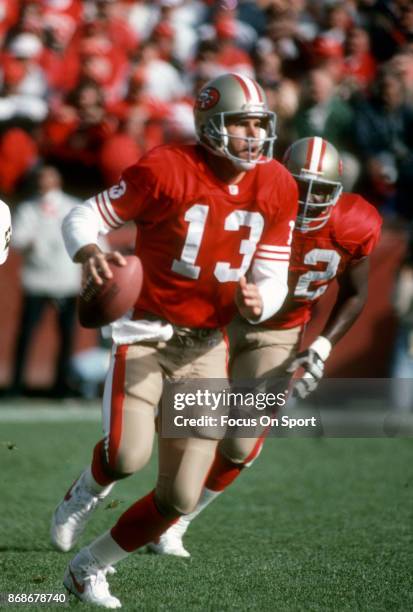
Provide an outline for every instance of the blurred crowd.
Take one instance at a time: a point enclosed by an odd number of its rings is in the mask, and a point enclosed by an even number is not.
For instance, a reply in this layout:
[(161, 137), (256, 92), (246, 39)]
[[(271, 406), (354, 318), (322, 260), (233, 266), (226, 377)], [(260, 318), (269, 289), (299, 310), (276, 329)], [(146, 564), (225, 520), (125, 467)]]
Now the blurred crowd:
[[(193, 141), (194, 135), (192, 108), (197, 91), (206, 81), (228, 71), (238, 72), (256, 78), (266, 91), (271, 109), (278, 115), (276, 157), (281, 158), (287, 146), (296, 138), (314, 135), (324, 136), (338, 148), (344, 161), (344, 189), (358, 191), (374, 204), (388, 221), (409, 224), (413, 219), (410, 195), (413, 191), (413, 2), (405, 0), (0, 0), (0, 195), (17, 211), (24, 203), (36, 201), (50, 212), (56, 202), (69, 202), (60, 185), (73, 197), (83, 198), (116, 182), (122, 170), (151, 148), (162, 143)], [(46, 166), (46, 178), (54, 182), (46, 204), (41, 195), (39, 174)], [(56, 297), (70, 297), (66, 318), (73, 320), (73, 286)], [(33, 321), (26, 321), (17, 353), (21, 352)], [(15, 384), (18, 388), (22, 369), (15, 365)], [(62, 322), (63, 345), (68, 335)], [(63, 383), (58, 373), (55, 385), (60, 388)], [(62, 214), (55, 212), (56, 224)]]
[(116, 182), (121, 170), (153, 146), (166, 142), (193, 140), (192, 102), (201, 84), (223, 72), (236, 71), (255, 77), (264, 87), (278, 120), (277, 156), (281, 156), (287, 145), (297, 137), (320, 134), (337, 146), (344, 158), (346, 188), (362, 191), (386, 216), (396, 214), (411, 219), (413, 214), (405, 196), (413, 185), (413, 3), (407, 0), (171, 0), (0, 0), (0, 81), (2, 90), (0, 102), (0, 192), (7, 201), (17, 201), (33, 170), (43, 161), (59, 168), (71, 192), (83, 198), (92, 189)]

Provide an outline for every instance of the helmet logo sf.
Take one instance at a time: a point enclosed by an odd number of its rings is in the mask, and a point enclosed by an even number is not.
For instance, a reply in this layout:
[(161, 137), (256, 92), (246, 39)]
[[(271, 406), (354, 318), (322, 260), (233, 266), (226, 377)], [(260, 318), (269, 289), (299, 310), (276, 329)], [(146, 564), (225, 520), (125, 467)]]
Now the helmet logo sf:
[[(272, 159), (274, 143), (276, 139), (276, 114), (269, 110), (264, 89), (254, 80), (241, 74), (231, 73), (222, 75), (208, 82), (202, 89), (197, 98), (194, 109), (194, 116), (196, 133), (200, 144), (215, 155), (227, 158), (240, 171), (251, 170), (258, 164), (266, 163)], [(252, 134), (246, 134), (241, 136), (230, 133), (229, 126), (249, 119), (257, 119), (257, 126)], [(242, 157), (239, 153), (240, 148), (244, 149)], [(234, 146), (235, 141), (239, 142), (238, 146)]]
[(220, 99), (220, 95), (218, 90), (212, 87), (207, 87), (202, 90), (199, 94), (196, 101), (196, 108), (202, 111), (206, 111), (214, 107)]

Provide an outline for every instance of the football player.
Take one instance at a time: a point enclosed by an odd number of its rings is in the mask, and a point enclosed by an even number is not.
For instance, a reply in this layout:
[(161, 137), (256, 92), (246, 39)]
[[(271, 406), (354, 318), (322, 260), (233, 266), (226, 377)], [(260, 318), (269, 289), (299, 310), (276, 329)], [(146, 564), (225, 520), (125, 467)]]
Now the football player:
[[(143, 468), (151, 454), (155, 428), (155, 412), (162, 394), (164, 378), (226, 378), (226, 349), (221, 330), (237, 312), (252, 324), (259, 324), (279, 310), (287, 293), (288, 262), (293, 229), (298, 206), (296, 183), (286, 169), (271, 157), (275, 137), (275, 115), (268, 110), (264, 92), (253, 79), (229, 73), (212, 80), (199, 92), (194, 111), (198, 145), (157, 147), (123, 173), (120, 183), (74, 208), (63, 223), (64, 238), (70, 255), (83, 266), (84, 277), (99, 285), (112, 275), (107, 262), (125, 263), (120, 253), (102, 253), (97, 244), (97, 235), (114, 229), (131, 220), (137, 225), (136, 254), (140, 257), (145, 273), (143, 289), (132, 313), (112, 324), (113, 356), (106, 382), (103, 401), (104, 439), (96, 445), (90, 467), (77, 479), (55, 511), (51, 529), (52, 542), (59, 550), (70, 550), (96, 506), (108, 494), (115, 481)], [(120, 607), (120, 601), (110, 594), (106, 578), (113, 565), (135, 550), (159, 537), (182, 515), (194, 510), (215, 455), (217, 440), (203, 438), (159, 439), (159, 475), (155, 488), (123, 513), (114, 527), (76, 555), (65, 570), (64, 585), (81, 600), (109, 608)]]
[[(237, 317), (228, 328), (231, 355), (230, 374), (233, 380), (286, 378), (301, 368), (305, 371), (294, 385), (294, 393), (304, 398), (315, 389), (323, 374), (325, 363), (334, 345), (343, 337), (360, 315), (367, 297), (369, 257), (380, 236), (381, 218), (376, 209), (360, 196), (352, 193), (343, 193), (341, 182), (342, 164), (338, 153), (334, 146), (320, 137), (300, 139), (292, 144), (285, 154), (284, 163), (296, 180), (299, 190), (299, 210), (294, 233), (288, 281), (288, 295), (282, 307), (275, 316), (255, 327)], [(148, 545), (154, 552), (188, 557), (190, 553), (183, 547), (182, 538), (191, 521), (239, 475), (244, 467), (249, 466), (260, 452), (264, 439), (264, 434), (257, 439), (236, 438), (223, 440), (220, 444), (196, 510), (178, 521), (155, 542)], [(299, 352), (300, 340), (315, 305), (335, 278), (338, 282), (339, 290), (335, 304), (321, 335), (304, 351)]]
[(7, 260), (12, 231), (11, 224), (11, 217), (10, 210), (8, 206), (4, 201), (0, 200), (0, 265), (4, 263)]

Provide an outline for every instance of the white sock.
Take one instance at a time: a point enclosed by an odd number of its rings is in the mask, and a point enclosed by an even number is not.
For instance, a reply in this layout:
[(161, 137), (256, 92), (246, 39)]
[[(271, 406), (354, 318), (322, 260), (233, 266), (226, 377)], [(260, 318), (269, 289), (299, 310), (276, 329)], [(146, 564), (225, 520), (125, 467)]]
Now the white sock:
[(84, 473), (84, 482), (85, 486), (90, 493), (101, 498), (105, 497), (109, 494), (113, 487), (115, 483), (108, 485), (100, 485), (94, 478), (92, 474), (91, 467), (89, 466)]
[(108, 531), (96, 539), (88, 548), (89, 552), (96, 560), (99, 566), (103, 568), (117, 563), (121, 560), (127, 557), (130, 553), (126, 551), (118, 545), (112, 537), (110, 531)]
[(202, 491), (201, 495), (195, 510), (187, 515), (182, 516), (178, 521), (180, 525), (187, 523), (186, 529), (192, 521), (194, 519), (211, 503), (224, 491), (215, 491), (204, 487)]

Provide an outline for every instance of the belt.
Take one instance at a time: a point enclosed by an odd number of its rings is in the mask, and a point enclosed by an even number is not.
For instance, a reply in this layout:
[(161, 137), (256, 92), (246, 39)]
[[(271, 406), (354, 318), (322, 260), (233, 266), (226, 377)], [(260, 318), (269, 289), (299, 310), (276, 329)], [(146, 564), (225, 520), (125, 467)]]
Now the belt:
[(211, 341), (216, 339), (218, 344), (218, 336), (221, 340), (222, 334), (220, 328), (192, 328), (175, 325), (157, 315), (146, 311), (138, 311), (139, 317), (148, 320), (162, 320), (165, 324), (169, 324), (172, 326), (174, 333), (171, 339), (166, 343), (171, 344), (176, 344), (189, 347), (193, 346), (197, 343), (201, 343), (206, 340)]
[(221, 330), (214, 328), (192, 328), (177, 326), (173, 325), (174, 334), (169, 342), (173, 343), (174, 342), (180, 344), (184, 346), (193, 346), (195, 343), (213, 339), (219, 335), (221, 337)]

